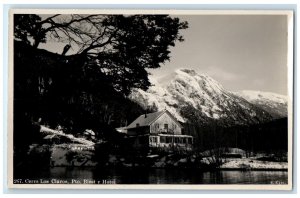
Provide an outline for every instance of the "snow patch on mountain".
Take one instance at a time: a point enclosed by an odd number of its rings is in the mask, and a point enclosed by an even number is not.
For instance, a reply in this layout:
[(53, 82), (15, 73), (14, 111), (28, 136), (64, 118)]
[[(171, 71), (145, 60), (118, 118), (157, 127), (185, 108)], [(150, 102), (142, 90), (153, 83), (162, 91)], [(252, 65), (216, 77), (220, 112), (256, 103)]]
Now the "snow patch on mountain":
[(288, 99), (287, 96), (269, 92), (265, 92), (248, 90), (246, 90), (239, 92), (234, 93), (247, 100), (249, 102), (256, 105), (270, 113), (273, 117), (274, 118), (278, 118), (287, 117), (287, 103)]
[(138, 103), (146, 109), (154, 106), (159, 110), (168, 109), (180, 122), (185, 122), (190, 115), (197, 115), (197, 120), (200, 115), (202, 120), (207, 121), (207, 119), (214, 120), (226, 119), (230, 123), (235, 124), (256, 123), (264, 120), (268, 120), (270, 116), (268, 113), (256, 107), (241, 96), (228, 91), (219, 83), (208, 75), (203, 74), (199, 74), (195, 71), (190, 69), (178, 69), (178, 70), (156, 80), (150, 79), (153, 85), (146, 91), (135, 89), (130, 96), (130, 99)]
[(244, 90), (240, 92), (237, 92), (235, 93), (241, 96), (247, 100), (252, 102), (255, 101), (268, 101), (285, 104), (287, 103), (287, 96), (282, 95), (274, 93), (268, 92), (255, 91), (249, 90)]

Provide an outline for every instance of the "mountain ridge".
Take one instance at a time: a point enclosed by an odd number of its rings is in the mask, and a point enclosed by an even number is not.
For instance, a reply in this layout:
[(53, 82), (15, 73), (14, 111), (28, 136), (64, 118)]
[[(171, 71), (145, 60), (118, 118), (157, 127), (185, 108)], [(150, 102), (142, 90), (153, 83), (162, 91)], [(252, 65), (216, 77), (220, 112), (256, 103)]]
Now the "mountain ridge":
[(287, 96), (282, 95), (275, 93), (270, 92), (266, 92), (250, 90), (245, 90), (238, 92), (234, 93), (245, 99), (249, 102), (256, 105), (271, 114), (274, 119), (277, 119), (287, 117), (288, 112), (287, 111), (287, 100), (288, 100)]
[[(146, 91), (135, 89), (129, 97), (132, 100), (138, 103), (145, 109), (153, 108), (158, 110), (167, 109), (181, 122), (186, 122), (192, 119), (197, 119), (204, 124), (211, 121), (217, 121), (221, 122), (225, 125), (231, 126), (236, 125), (245, 125), (261, 123), (269, 121), (275, 118), (282, 117), (284, 112), (277, 116), (277, 115), (281, 110), (270, 112), (271, 107), (275, 107), (269, 97), (268, 102), (263, 103), (262, 100), (250, 100), (250, 96), (246, 98), (247, 94), (241, 94), (227, 90), (218, 82), (206, 74), (199, 74), (195, 71), (190, 69), (179, 69), (174, 72), (169, 74), (165, 79), (161, 78), (160, 80), (165, 82), (154, 81), (154, 85)], [(281, 109), (286, 105), (285, 101), (282, 101)]]

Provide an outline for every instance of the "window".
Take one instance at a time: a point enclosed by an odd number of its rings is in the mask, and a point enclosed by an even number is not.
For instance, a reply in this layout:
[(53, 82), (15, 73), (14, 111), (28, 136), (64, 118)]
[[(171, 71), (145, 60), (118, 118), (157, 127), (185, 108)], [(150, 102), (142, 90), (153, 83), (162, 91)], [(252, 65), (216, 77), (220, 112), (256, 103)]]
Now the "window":
[(166, 143), (172, 143), (173, 141), (172, 142), (172, 137), (166, 137)]
[(149, 142), (152, 143), (157, 143), (157, 137), (152, 137), (150, 135), (149, 139)]
[(160, 142), (162, 143), (166, 143), (166, 137), (162, 136), (160, 138)]
[(155, 123), (155, 129), (159, 129), (159, 124), (157, 123)]
[(154, 133), (158, 133), (159, 129), (159, 125), (160, 124), (156, 123), (152, 126), (154, 127), (151, 127), (152, 131), (150, 132)]
[(136, 127), (139, 127), (140, 126), (139, 123), (136, 123)]
[(179, 143), (183, 144), (181, 143), (183, 143), (183, 138), (179, 138)]
[(168, 130), (168, 124), (164, 124), (164, 128), (167, 132)]
[(153, 138), (153, 142), (156, 143), (157, 143), (157, 137), (151, 137)]

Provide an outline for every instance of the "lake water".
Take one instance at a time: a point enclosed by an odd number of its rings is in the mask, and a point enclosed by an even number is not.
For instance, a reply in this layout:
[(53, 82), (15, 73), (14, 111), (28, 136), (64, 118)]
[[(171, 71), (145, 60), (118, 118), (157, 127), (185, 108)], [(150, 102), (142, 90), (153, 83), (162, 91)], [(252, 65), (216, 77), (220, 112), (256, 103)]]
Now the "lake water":
[(64, 183), (73, 184), (78, 183), (85, 184), (83, 183), (94, 184), (287, 184), (288, 176), (288, 171), (230, 171), (226, 170), (218, 171), (184, 170), (185, 169), (109, 169), (101, 170), (93, 168), (71, 167), (54, 167), (49, 169), (39, 170), (34, 169), (32, 170), (23, 171), (13, 178), (18, 179), (23, 183), (33, 182), (35, 183), (48, 182), (54, 184)]

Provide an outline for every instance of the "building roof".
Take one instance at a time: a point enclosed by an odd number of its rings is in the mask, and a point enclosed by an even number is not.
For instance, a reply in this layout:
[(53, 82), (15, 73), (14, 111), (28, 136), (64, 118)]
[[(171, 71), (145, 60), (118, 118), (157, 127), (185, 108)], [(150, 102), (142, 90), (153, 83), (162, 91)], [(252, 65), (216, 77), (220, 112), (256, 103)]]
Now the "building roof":
[(128, 124), (127, 128), (136, 128), (136, 126), (138, 123), (140, 127), (144, 126), (148, 126), (155, 120), (163, 113), (164, 113), (164, 111), (161, 111), (157, 112), (145, 114), (140, 115), (140, 116), (129, 125)]
[(136, 128), (138, 123), (139, 125), (139, 127), (148, 126), (154, 122), (156, 120), (163, 114), (166, 112), (167, 113), (172, 117), (177, 124), (181, 127), (180, 123), (166, 110), (164, 110), (162, 111), (155, 112), (153, 113), (143, 114), (141, 115), (129, 125), (125, 128)]

